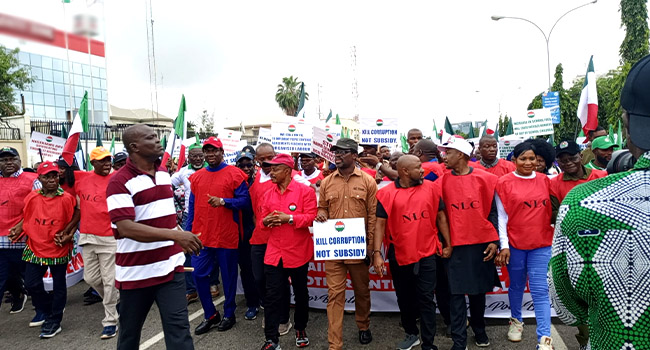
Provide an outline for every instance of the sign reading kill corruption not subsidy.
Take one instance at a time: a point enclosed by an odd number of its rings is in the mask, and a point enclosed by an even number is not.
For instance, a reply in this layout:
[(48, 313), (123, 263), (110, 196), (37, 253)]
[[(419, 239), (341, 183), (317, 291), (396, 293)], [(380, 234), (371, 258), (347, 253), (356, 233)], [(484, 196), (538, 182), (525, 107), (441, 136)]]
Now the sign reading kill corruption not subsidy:
[(36, 132), (32, 132), (30, 142), (28, 148), (28, 152), (37, 156), (38, 156), (42, 153), (43, 161), (56, 161), (62, 153), (66, 140), (66, 139), (59, 137)]
[(530, 110), (525, 114), (517, 114), (512, 117), (513, 122), (514, 134), (518, 136), (530, 137), (535, 136), (552, 134), (554, 132), (550, 109), (543, 108), (543, 109)]
[(367, 245), (364, 218), (349, 218), (347, 219), (332, 219), (322, 223), (314, 221), (313, 225), (314, 253), (314, 260), (329, 260), (364, 259), (366, 256), (366, 249)]
[(338, 141), (339, 137), (335, 134), (318, 127), (314, 127), (313, 131), (312, 152), (322, 157), (330, 162), (334, 163), (334, 155), (332, 151), (330, 151), (331, 147)]
[(374, 144), (378, 145), (389, 144), (397, 144), (399, 139), (398, 128), (398, 118), (374, 118), (362, 117), (360, 120), (360, 144)]
[(312, 125), (308, 124), (302, 124), (297, 122), (295, 123), (273, 123), (271, 128), (272, 132), (272, 143), (276, 152), (285, 153), (290, 153), (294, 152), (303, 153), (307, 153), (312, 151)]

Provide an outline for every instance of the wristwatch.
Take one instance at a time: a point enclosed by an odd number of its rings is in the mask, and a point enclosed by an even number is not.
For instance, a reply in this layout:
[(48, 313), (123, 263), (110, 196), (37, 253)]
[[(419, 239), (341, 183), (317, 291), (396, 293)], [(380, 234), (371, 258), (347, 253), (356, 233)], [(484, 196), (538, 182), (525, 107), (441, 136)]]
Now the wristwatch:
[(219, 202), (221, 206), (224, 206), (225, 204), (225, 202), (223, 198), (220, 198), (220, 202)]
[(289, 215), (289, 219), (288, 224), (292, 224), (290, 225), (294, 224), (294, 220), (293, 215)]

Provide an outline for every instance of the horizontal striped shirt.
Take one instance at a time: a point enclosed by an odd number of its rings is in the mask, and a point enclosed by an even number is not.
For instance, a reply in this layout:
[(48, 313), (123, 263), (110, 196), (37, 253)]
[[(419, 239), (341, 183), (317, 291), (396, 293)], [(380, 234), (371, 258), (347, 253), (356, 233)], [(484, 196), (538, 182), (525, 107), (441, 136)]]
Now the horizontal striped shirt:
[(147, 287), (164, 283), (172, 279), (174, 272), (182, 272), (185, 259), (183, 252), (180, 246), (172, 241), (141, 242), (121, 237), (117, 229), (116, 223), (125, 220), (131, 220), (138, 223), (158, 228), (174, 229), (176, 225), (176, 215), (170, 177), (166, 170), (157, 163), (158, 171), (152, 176), (141, 171), (128, 158), (126, 165), (113, 175), (107, 187), (107, 204), (114, 234), (117, 241), (115, 279), (117, 289), (133, 289)]

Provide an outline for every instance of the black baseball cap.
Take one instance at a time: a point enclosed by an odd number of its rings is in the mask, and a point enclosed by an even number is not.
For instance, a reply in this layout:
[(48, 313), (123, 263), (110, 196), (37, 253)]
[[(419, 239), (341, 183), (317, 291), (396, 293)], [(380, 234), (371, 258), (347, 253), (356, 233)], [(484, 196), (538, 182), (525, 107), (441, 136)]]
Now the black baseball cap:
[(119, 162), (122, 161), (127, 161), (125, 160), (129, 157), (128, 156), (125, 152), (119, 152), (115, 154), (113, 158), (113, 163)]
[(580, 148), (578, 144), (577, 143), (573, 141), (566, 140), (561, 142), (555, 147), (556, 154), (556, 158), (560, 156), (563, 153), (567, 153), (571, 155), (574, 155), (580, 152)]
[(349, 150), (355, 153), (358, 153), (358, 144), (355, 140), (348, 138), (342, 138), (338, 140), (334, 146), (332, 146), (330, 150), (333, 152), (337, 150)]
[(247, 151), (246, 151), (238, 154), (235, 161), (236, 161), (236, 163), (240, 161), (241, 159), (246, 158), (250, 159), (251, 161), (255, 158), (254, 154), (251, 153)]
[(650, 149), (650, 117), (650, 98), (648, 98), (648, 86), (650, 86), (650, 55), (647, 55), (636, 63), (631, 69), (626, 79), (625, 84), (621, 92), (621, 106), (627, 113), (629, 117), (628, 127), (632, 141), (635, 145), (642, 149), (646, 150)]
[(300, 158), (318, 158), (318, 155), (312, 152), (308, 153), (300, 153)]
[(0, 148), (0, 156), (4, 156), (8, 155), (15, 156), (19, 156), (19, 155), (18, 151), (14, 148), (10, 147), (2, 147), (4, 148)]

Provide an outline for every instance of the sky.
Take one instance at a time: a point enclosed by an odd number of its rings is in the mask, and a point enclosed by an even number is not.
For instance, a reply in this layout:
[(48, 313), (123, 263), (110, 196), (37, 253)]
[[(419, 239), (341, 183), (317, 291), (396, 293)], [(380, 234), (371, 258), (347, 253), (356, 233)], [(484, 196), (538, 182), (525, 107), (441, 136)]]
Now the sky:
[[(440, 129), (447, 115), (452, 123), (471, 120), (496, 122), (500, 114), (521, 114), (535, 95), (547, 89), (546, 41), (538, 28), (527, 22), (513, 19), (491, 20), (492, 15), (527, 18), (548, 33), (555, 21), (567, 11), (588, 2), (581, 0), (364, 1), (216, 1), (122, 0), (98, 1), (72, 0), (64, 19), (61, 4), (55, 0), (23, 0), (7, 3), (1, 11), (69, 30), (72, 14), (84, 11), (95, 13), (104, 18), (99, 39), (105, 40), (109, 103), (124, 108), (149, 108), (156, 103), (151, 97), (157, 89), (157, 104), (160, 113), (173, 118), (177, 113), (181, 95), (185, 93), (188, 119), (196, 119), (203, 109), (213, 114), (218, 127), (275, 120), (283, 115), (274, 98), (277, 87), (284, 77), (292, 75), (303, 81), (310, 97), (306, 107), (306, 118), (329, 114), (330, 109), (342, 117), (361, 116), (382, 118), (397, 117), (403, 130), (414, 127), (430, 131), (434, 119)], [(565, 87), (569, 87), (576, 76), (585, 74), (589, 58), (593, 54), (596, 75), (604, 74), (619, 65), (619, 47), (625, 34), (620, 24), (619, 0), (601, 0), (566, 15), (554, 28), (549, 41), (551, 76), (558, 62), (563, 64)], [(150, 85), (147, 32), (149, 10), (153, 18), (157, 88)], [(352, 64), (352, 47), (356, 48), (356, 70)], [(356, 79), (358, 99), (354, 100), (352, 86)]]

